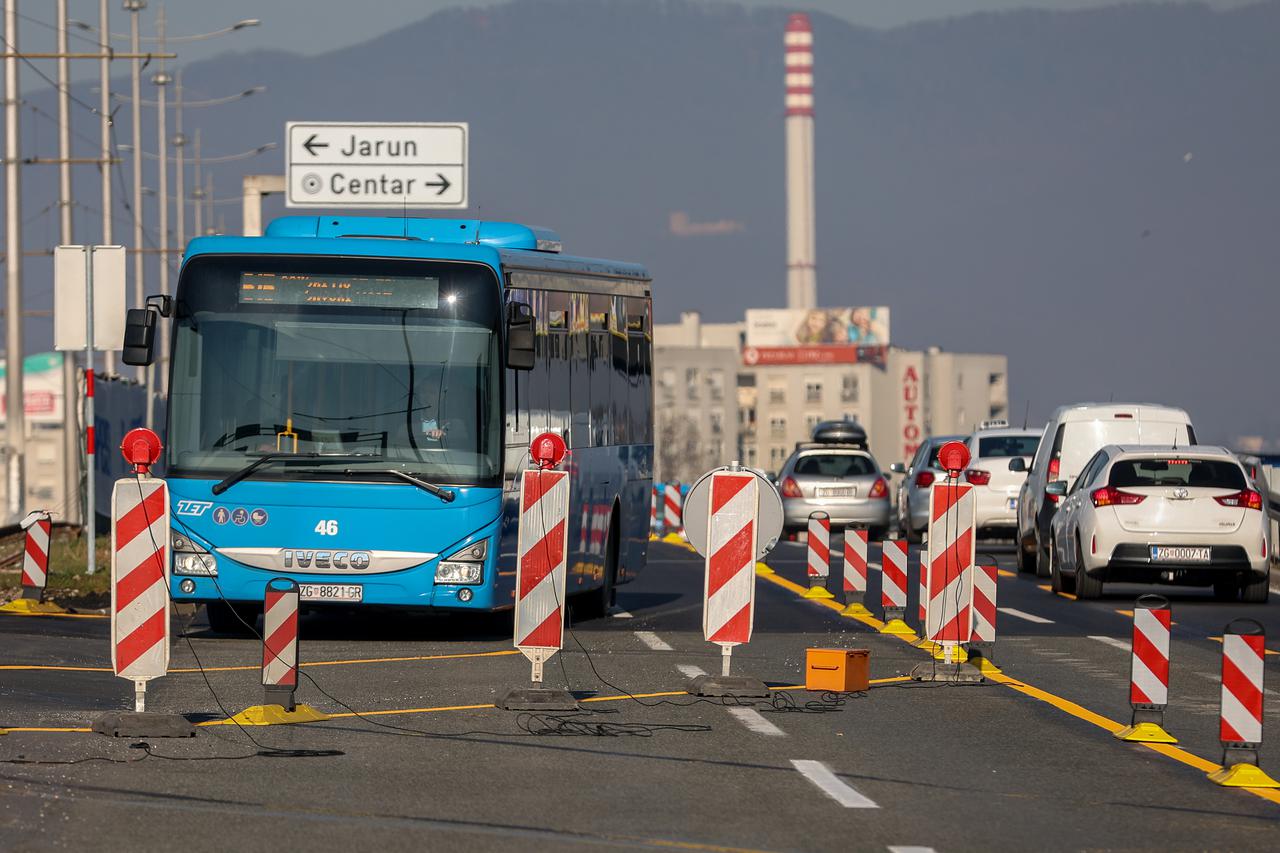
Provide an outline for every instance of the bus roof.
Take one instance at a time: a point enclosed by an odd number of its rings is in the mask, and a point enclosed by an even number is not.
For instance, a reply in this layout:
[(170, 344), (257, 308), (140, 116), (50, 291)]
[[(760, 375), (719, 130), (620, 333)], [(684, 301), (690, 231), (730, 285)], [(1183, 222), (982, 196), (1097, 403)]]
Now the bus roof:
[(199, 237), (190, 241), (183, 261), (198, 255), (225, 254), (333, 255), (478, 261), (497, 267), (593, 274), (646, 282), (651, 279), (645, 267), (630, 263), (562, 255), (560, 236), (549, 230), (515, 223), (474, 220), (351, 216), (287, 216), (272, 221), (262, 237), (226, 236)]

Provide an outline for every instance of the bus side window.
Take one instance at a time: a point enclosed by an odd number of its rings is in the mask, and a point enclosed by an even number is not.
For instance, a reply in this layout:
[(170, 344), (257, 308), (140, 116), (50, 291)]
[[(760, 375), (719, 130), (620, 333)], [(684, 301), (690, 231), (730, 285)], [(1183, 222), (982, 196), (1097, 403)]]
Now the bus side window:
[(570, 372), (572, 412), (572, 434), (571, 447), (582, 448), (592, 446), (589, 409), (591, 388), (590, 373), (591, 364), (588, 353), (589, 343), (589, 308), (587, 295), (583, 293), (571, 293), (570, 298), (573, 310), (572, 331), (570, 337)]
[(602, 294), (589, 294), (590, 314), (590, 360), (591, 364), (590, 399), (592, 446), (605, 446), (612, 443), (611, 427), (609, 416), (611, 397), (612, 374), (610, 338), (608, 330), (608, 321), (610, 310), (610, 297)]
[(573, 397), (570, 367), (570, 325), (572, 321), (572, 312), (570, 294), (563, 291), (548, 291), (549, 331), (547, 338), (548, 394), (549, 428), (568, 437), (570, 428)]
[(527, 292), (534, 310), (535, 334), (535, 367), (525, 373), (528, 391), (529, 430), (534, 435), (545, 430), (551, 425), (548, 413), (549, 403), (549, 392), (548, 388), (549, 366), (548, 346), (550, 321), (547, 291), (531, 289)]
[(630, 384), (626, 298), (614, 295), (611, 299), (611, 312), (609, 320), (609, 336), (612, 362), (611, 379), (610, 421), (611, 431), (610, 444), (626, 445), (633, 444), (630, 409)]
[(645, 311), (645, 299), (629, 296), (626, 300), (627, 305), (626, 326), (628, 356), (627, 361), (627, 387), (628, 391), (627, 416), (629, 423), (629, 442), (641, 445), (647, 441), (650, 402), (646, 397), (646, 368), (645, 359), (647, 348), (644, 333)]

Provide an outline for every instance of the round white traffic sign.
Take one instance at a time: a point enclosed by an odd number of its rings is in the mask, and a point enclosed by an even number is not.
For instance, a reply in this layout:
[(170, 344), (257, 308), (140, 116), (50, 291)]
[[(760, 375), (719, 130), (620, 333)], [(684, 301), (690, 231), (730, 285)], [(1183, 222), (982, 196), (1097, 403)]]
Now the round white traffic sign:
[[(757, 553), (754, 558), (759, 561), (775, 547), (782, 533), (784, 516), (781, 498), (775, 486), (758, 470), (747, 468), (741, 468), (737, 470), (754, 474), (759, 481), (759, 507), (757, 519)], [(700, 555), (706, 556), (709, 517), (711, 476), (716, 472), (734, 470), (726, 466), (709, 471), (696, 481), (684, 499), (683, 510), (683, 524), (685, 535), (692, 546)]]

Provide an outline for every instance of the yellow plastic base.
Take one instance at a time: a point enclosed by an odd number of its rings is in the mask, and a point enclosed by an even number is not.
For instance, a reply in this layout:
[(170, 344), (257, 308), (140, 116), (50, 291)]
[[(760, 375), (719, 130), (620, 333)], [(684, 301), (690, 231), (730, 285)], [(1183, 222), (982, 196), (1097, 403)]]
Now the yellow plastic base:
[(760, 575), (775, 574), (774, 570), (764, 563), (757, 561), (755, 569), (756, 574)]
[(808, 599), (820, 599), (825, 600), (830, 599), (834, 599), (834, 595), (824, 587), (810, 587), (801, 597)]
[(1207, 775), (1209, 779), (1219, 785), (1231, 787), (1264, 788), (1276, 789), (1280, 787), (1280, 783), (1271, 777), (1259, 767), (1251, 764), (1240, 763), (1228, 767), (1224, 767)]
[(52, 602), (41, 602), (33, 599), (19, 598), (4, 604), (0, 606), (0, 611), (28, 615), (65, 614), (69, 611)]
[(1116, 738), (1124, 741), (1138, 743), (1154, 743), (1175, 744), (1179, 741), (1169, 734), (1160, 726), (1154, 723), (1147, 722), (1129, 726), (1115, 733)]
[[(964, 663), (968, 661), (968, 652), (961, 646), (954, 646), (952, 654), (952, 663)], [(935, 643), (931, 643), (930, 654), (936, 660), (941, 661), (945, 661), (945, 647), (941, 644)]]
[(672, 533), (668, 533), (661, 539), (668, 544), (683, 545), (687, 543), (683, 534), (673, 532)]
[(914, 632), (902, 619), (894, 619), (888, 621), (879, 629), (879, 633), (900, 636), (914, 636)]
[(865, 605), (860, 603), (852, 603), (845, 606), (841, 611), (841, 616), (862, 617), (870, 617), (872, 615)]
[(279, 704), (251, 706), (230, 718), (241, 725), (254, 726), (316, 722), (328, 720), (329, 716), (305, 704), (297, 704), (294, 711), (288, 712)]

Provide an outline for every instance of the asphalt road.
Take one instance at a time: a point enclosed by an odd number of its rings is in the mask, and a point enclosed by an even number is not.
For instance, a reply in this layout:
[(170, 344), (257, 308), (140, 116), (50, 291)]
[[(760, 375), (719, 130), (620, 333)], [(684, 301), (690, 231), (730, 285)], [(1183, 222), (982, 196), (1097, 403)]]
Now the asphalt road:
[[(1217, 764), (1219, 638), (1226, 622), (1241, 615), (1261, 620), (1280, 651), (1280, 605), (1226, 605), (1197, 590), (1167, 590), (1174, 607), (1171, 689), (1165, 727), (1181, 741), (1177, 748), (1122, 744), (1110, 732), (1127, 721), (1129, 610), (1140, 588), (1115, 588), (1102, 601), (1082, 602), (1051, 594), (1041, 579), (1013, 574), (1011, 553), (999, 553), (999, 639), (992, 657), (1003, 671), (978, 687), (920, 684), (903, 678), (929, 654), (827, 604), (802, 599), (804, 546), (785, 542), (766, 560), (777, 573), (758, 577), (755, 636), (733, 656), (734, 670), (782, 688), (800, 684), (807, 647), (857, 647), (871, 651), (872, 691), (831, 701), (798, 689), (776, 690), (772, 701), (700, 701), (681, 692), (689, 675), (718, 671), (721, 656), (701, 638), (701, 562), (684, 548), (655, 543), (647, 573), (619, 591), (619, 613), (575, 626), (546, 678), (584, 698), (581, 714), (522, 715), (492, 708), (497, 697), (528, 679), (528, 664), (510, 649), (508, 617), (469, 622), (411, 615), (322, 613), (302, 619), (303, 701), (334, 716), (328, 722), (243, 729), (226, 723), (226, 715), (260, 702), (257, 642), (213, 636), (200, 618), (173, 641), (172, 672), (149, 689), (149, 709), (178, 712), (201, 724), (195, 739), (132, 741), (77, 731), (101, 710), (130, 708), (131, 685), (109, 674), (106, 619), (0, 616), (0, 725), (12, 729), (0, 742), (0, 847), (17, 850), (86, 846), (98, 849), (280, 850), (289, 848), (563, 850), (621, 847), (699, 850), (880, 850), (1275, 849), (1280, 846), (1280, 793), (1220, 788), (1204, 777)], [(1275, 700), (1280, 655), (1268, 656), (1268, 728), (1280, 738)], [(1280, 778), (1280, 750), (1263, 750), (1262, 765)], [(915, 576), (907, 614), (914, 624)]]

